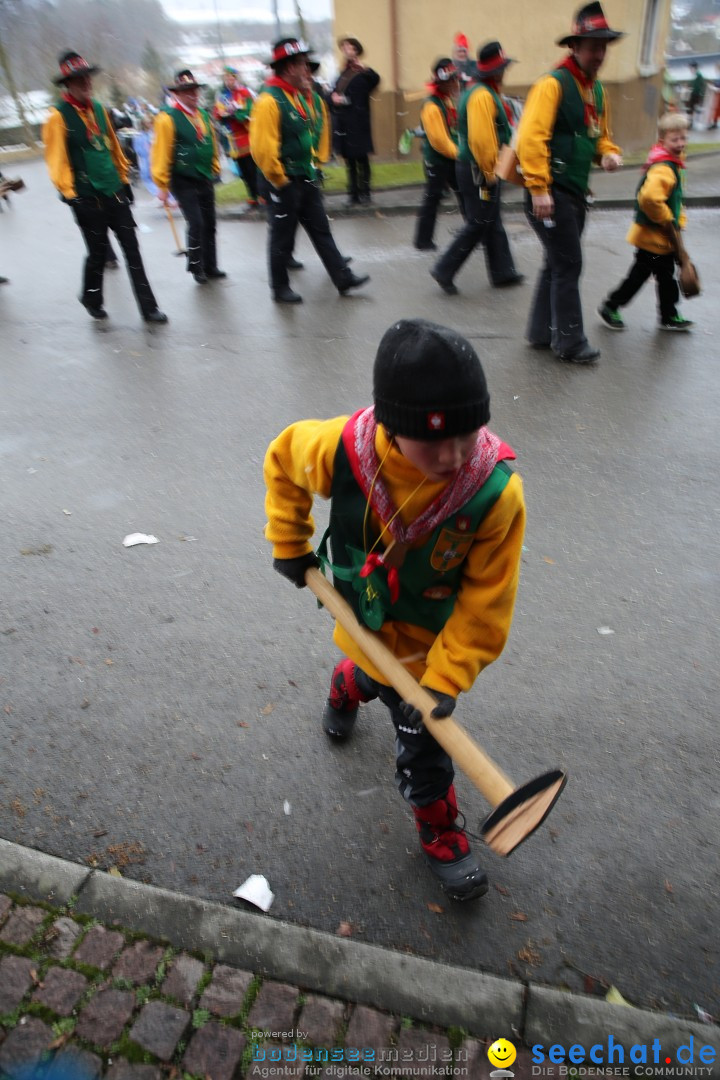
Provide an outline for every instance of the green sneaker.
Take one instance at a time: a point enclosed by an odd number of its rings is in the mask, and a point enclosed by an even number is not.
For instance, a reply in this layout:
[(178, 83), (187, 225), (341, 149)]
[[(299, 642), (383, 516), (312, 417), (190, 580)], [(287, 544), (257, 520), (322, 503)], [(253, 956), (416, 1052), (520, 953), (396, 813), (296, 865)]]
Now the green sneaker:
[(598, 309), (598, 313), (603, 321), (610, 329), (617, 330), (624, 330), (626, 326), (618, 310), (609, 306), (607, 303), (602, 303)]
[(679, 315), (675, 315), (669, 320), (660, 322), (660, 328), (665, 330), (677, 332), (687, 332), (694, 324), (691, 320), (687, 320)]

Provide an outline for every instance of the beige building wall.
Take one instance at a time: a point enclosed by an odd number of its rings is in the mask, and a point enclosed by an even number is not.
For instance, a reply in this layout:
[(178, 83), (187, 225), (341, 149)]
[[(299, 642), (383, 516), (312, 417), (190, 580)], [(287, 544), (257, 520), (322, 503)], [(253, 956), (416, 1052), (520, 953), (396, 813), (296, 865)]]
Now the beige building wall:
[[(420, 95), (433, 62), (442, 55), (451, 55), (453, 39), (457, 31), (466, 34), (473, 52), (487, 41), (499, 39), (506, 53), (519, 61), (507, 70), (504, 84), (509, 93), (524, 97), (531, 83), (566, 56), (566, 50), (555, 45), (556, 39), (570, 32), (573, 16), (580, 4), (569, 4), (564, 0), (429, 0), (334, 0), (336, 36), (355, 36), (365, 45), (364, 61), (380, 73), (381, 82), (373, 101), (374, 136), (378, 158), (394, 158), (400, 133), (418, 122)], [(602, 4), (611, 27), (626, 31), (626, 37), (611, 46), (601, 75), (609, 95), (613, 129), (617, 141), (628, 151), (644, 147), (653, 141), (655, 124), (660, 110), (664, 49), (669, 27), (671, 0), (607, 0)]]

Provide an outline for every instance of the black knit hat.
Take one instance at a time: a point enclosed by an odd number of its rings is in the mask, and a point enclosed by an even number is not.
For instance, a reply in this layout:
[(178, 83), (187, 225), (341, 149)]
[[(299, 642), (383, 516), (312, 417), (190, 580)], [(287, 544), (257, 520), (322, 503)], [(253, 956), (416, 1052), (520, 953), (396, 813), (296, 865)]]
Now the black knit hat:
[(480, 360), (468, 341), (451, 329), (422, 319), (408, 319), (396, 322), (385, 333), (379, 345), (374, 365), (373, 388), (376, 420), (394, 434), (417, 440), (436, 440), (469, 434), (489, 421), (489, 393)]

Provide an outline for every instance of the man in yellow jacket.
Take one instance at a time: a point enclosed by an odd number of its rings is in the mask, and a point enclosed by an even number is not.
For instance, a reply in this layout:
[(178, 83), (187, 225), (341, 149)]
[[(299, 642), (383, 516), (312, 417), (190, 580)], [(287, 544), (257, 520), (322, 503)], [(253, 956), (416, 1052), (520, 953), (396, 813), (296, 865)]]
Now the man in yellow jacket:
[(590, 167), (595, 160), (608, 172), (621, 166), (620, 148), (611, 140), (607, 96), (597, 77), (609, 44), (624, 35), (610, 28), (599, 2), (584, 5), (576, 14), (572, 31), (557, 42), (570, 48), (570, 54), (553, 72), (542, 77), (531, 89), (519, 124), (517, 153), (526, 188), (526, 216), (544, 248), (545, 260), (539, 275), (526, 334), (532, 348), (551, 349), (560, 359), (580, 364), (596, 361), (601, 353), (589, 343), (585, 335), (579, 289), (582, 261), (581, 239), (585, 223)]
[(103, 278), (108, 250), (108, 229), (114, 230), (123, 251), (136, 300), (143, 318), (150, 323), (167, 323), (167, 316), (159, 309), (145, 272), (136, 236), (136, 226), (130, 208), (133, 198), (129, 180), (129, 167), (105, 108), (92, 97), (92, 75), (99, 71), (76, 52), (70, 50), (59, 57), (60, 74), (52, 80), (63, 89), (58, 103), (51, 109), (43, 130), (46, 163), (52, 182), (71, 209), (85, 242), (87, 250), (80, 301), (93, 319), (103, 320), (108, 317), (103, 302)]
[(477, 81), (462, 95), (458, 108), (458, 126), (459, 148), (456, 172), (465, 214), (465, 225), (431, 270), (431, 275), (448, 295), (455, 295), (458, 291), (453, 279), (478, 244), (484, 245), (488, 275), (494, 288), (520, 284), (525, 278), (516, 269), (501, 216), (500, 201), (501, 183), (494, 173), (500, 146), (509, 143), (511, 138), (511, 123), (501, 95), (501, 86), (506, 68), (513, 61), (505, 55), (500, 42), (494, 41), (483, 46), (478, 52)]
[[(307, 568), (319, 564), (311, 548), (313, 496), (331, 499), (329, 528), (317, 552), (357, 615), (439, 702), (432, 714), (437, 720), (453, 713), (459, 693), (469, 691), (481, 671), (499, 656), (508, 637), (517, 588), (525, 517), (521, 478), (508, 466), (515, 452), (488, 429), (489, 394), (481, 363), (471, 343), (451, 329), (420, 319), (398, 320), (386, 332), (378, 347), (373, 376), (374, 406), (329, 420), (305, 420), (291, 425), (272, 442), (265, 457), (267, 538), (273, 545), (274, 569), (302, 588)], [(452, 760), (420, 722), (422, 717), (393, 690), (338, 623), (333, 640), (347, 658), (336, 665), (321, 721), (326, 734), (338, 743), (352, 736), (360, 703), (378, 698), (389, 708), (396, 735), (396, 785), (413, 810), (425, 862), (439, 883), (454, 900), (470, 900), (487, 892), (487, 877), (471, 851), (459, 818)]]
[(358, 276), (350, 271), (332, 236), (320, 191), (317, 165), (316, 128), (313, 108), (302, 94), (307, 86), (309, 46), (295, 38), (285, 38), (275, 43), (269, 67), (274, 69), (253, 107), (250, 128), (250, 151), (268, 186), (267, 194), (269, 263), (272, 294), (277, 303), (298, 304), (303, 298), (290, 287), (288, 270), (298, 224), (306, 230), (330, 277), (341, 295), (369, 281), (369, 275)]
[(460, 83), (458, 71), (450, 58), (445, 57), (438, 60), (432, 68), (432, 82), (428, 85), (429, 94), (423, 104), (420, 117), (423, 133), (423, 164), (426, 180), (424, 195), (417, 214), (414, 247), (419, 250), (435, 250), (434, 233), (439, 205), (447, 188), (454, 192), (462, 214), (463, 204), (456, 177), (456, 164), (458, 156), (458, 128), (457, 101)]
[(199, 107), (199, 93), (204, 84), (198, 83), (189, 69), (177, 73), (175, 84), (167, 89), (172, 102), (157, 114), (154, 127), (155, 133), (151, 162), (152, 179), (159, 189), (159, 198), (167, 205), (171, 192), (179, 205), (187, 225), (187, 270), (198, 284), (205, 285), (209, 280), (226, 278), (227, 274), (217, 267), (215, 198), (214, 181), (220, 174), (220, 164), (215, 133), (209, 112)]

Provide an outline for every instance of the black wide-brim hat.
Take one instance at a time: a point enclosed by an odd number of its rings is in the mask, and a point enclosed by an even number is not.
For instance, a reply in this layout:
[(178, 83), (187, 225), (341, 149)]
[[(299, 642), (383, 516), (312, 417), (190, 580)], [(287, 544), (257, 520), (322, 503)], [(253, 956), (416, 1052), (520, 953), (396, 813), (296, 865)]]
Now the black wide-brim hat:
[(273, 46), (273, 52), (271, 57), (267, 62), (269, 67), (274, 68), (285, 61), (295, 59), (303, 56), (307, 58), (311, 50), (309, 45), (303, 41), (295, 38), (286, 38), (276, 42)]
[(184, 69), (176, 74), (174, 85), (170, 85), (166, 89), (172, 92), (205, 88), (207, 84), (198, 82), (195, 78), (192, 72), (188, 69)]
[(492, 41), (483, 46), (478, 50), (477, 65), (477, 75), (478, 79), (490, 78), (501, 73), (511, 64), (517, 62), (512, 58), (507, 57), (499, 41)]
[(86, 76), (91, 76), (103, 70), (98, 66), (88, 64), (86, 60), (76, 52), (72, 51), (68, 51), (60, 56), (58, 61), (60, 72), (59, 76), (54, 77), (52, 81), (56, 85), (64, 85), (71, 79)]
[(571, 33), (557, 40), (556, 44), (560, 46), (570, 46), (574, 40), (579, 39), (613, 41), (625, 36), (624, 32), (611, 29), (608, 24), (600, 2), (592, 2), (579, 9), (576, 13)]

